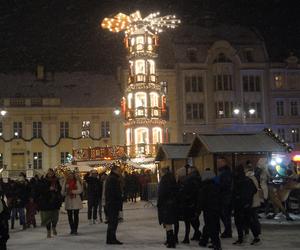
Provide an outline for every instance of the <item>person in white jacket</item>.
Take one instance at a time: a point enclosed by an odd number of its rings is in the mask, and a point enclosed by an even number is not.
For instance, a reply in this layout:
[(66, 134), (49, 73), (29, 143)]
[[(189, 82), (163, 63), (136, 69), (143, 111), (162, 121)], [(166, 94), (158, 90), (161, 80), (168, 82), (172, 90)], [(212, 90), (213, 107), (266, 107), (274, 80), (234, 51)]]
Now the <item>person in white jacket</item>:
[(70, 171), (67, 175), (62, 187), (62, 194), (65, 198), (65, 211), (66, 209), (68, 215), (68, 219), (71, 231), (70, 234), (74, 235), (78, 235), (77, 234), (79, 219), (79, 210), (83, 207), (82, 202), (81, 196), (80, 195), (83, 191), (81, 182), (80, 177), (76, 174)]

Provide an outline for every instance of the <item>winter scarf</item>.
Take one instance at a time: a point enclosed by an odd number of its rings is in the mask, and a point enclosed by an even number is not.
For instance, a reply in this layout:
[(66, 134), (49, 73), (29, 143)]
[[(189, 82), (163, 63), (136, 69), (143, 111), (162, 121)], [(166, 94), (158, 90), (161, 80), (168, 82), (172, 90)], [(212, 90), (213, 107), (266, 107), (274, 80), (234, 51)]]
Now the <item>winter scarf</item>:
[(76, 195), (72, 194), (73, 189), (74, 190), (77, 190), (76, 179), (72, 179), (67, 181), (68, 187), (68, 193), (71, 199), (72, 197), (72, 199), (75, 198)]

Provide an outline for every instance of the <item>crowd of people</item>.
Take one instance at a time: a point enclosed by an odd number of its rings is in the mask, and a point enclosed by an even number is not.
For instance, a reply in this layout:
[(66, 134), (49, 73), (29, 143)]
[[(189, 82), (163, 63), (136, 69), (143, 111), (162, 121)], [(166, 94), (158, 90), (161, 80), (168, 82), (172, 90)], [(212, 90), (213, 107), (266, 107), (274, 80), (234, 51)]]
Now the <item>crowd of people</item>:
[[(158, 198), (157, 203), (159, 223), (163, 225), (166, 231), (166, 240), (165, 245), (169, 248), (175, 248), (179, 241), (178, 237), (179, 231), (179, 222), (183, 220), (185, 227), (185, 235), (182, 243), (189, 244), (190, 240), (198, 241), (200, 246), (204, 247), (208, 246), (216, 250), (221, 250), (221, 238), (232, 238), (232, 215), (233, 215), (238, 237), (232, 244), (237, 245), (243, 244), (245, 236), (251, 231), (253, 238), (251, 245), (256, 245), (260, 243), (261, 227), (257, 211), (261, 204), (265, 205), (268, 195), (267, 176), (264, 168), (249, 161), (237, 167), (232, 171), (225, 158), (217, 158), (217, 175), (209, 168), (200, 173), (195, 167), (187, 165), (179, 169), (174, 173), (167, 168), (161, 168), (161, 177), (158, 187)], [(79, 213), (83, 206), (83, 199), (87, 198), (87, 217), (90, 225), (103, 222), (107, 224), (107, 233), (106, 244), (119, 245), (124, 244), (117, 239), (116, 234), (118, 223), (122, 220), (123, 202), (136, 202), (138, 196), (143, 200), (148, 200), (147, 186), (151, 181), (150, 173), (122, 172), (120, 167), (112, 164), (109, 175), (92, 170), (82, 178), (78, 172), (68, 171), (59, 177), (53, 169), (49, 169), (46, 175), (41, 177), (36, 176), (27, 181), (25, 174), (21, 173), (17, 180), (9, 180), (6, 184), (0, 180), (0, 249), (6, 250), (6, 243), (9, 238), (9, 228), (14, 229), (18, 220), (22, 230), (37, 226), (36, 215), (40, 213), (41, 225), (46, 228), (47, 238), (57, 235), (57, 226), (59, 219), (59, 212), (63, 203), (67, 214), (71, 235), (78, 235)], [(202, 212), (204, 222), (203, 228), (201, 230), (199, 217)], [(221, 221), (225, 230), (221, 233)], [(194, 235), (190, 238), (191, 227)]]
[[(122, 203), (129, 201), (136, 202), (137, 196), (143, 200), (147, 200), (147, 185), (151, 180), (150, 174), (146, 172), (138, 173), (134, 172), (130, 173), (125, 172), (121, 173), (118, 166), (112, 166), (110, 176), (105, 173), (98, 174), (97, 170), (92, 170), (82, 178), (79, 174), (73, 171), (67, 171), (63, 176), (58, 176), (53, 169), (49, 169), (45, 176), (40, 177), (37, 175), (29, 181), (24, 173), (20, 173), (17, 179), (10, 179), (5, 183), (0, 178), (0, 193), (1, 197), (0, 210), (0, 240), (1, 250), (5, 248), (6, 242), (9, 238), (9, 229), (14, 229), (19, 226), (15, 224), (17, 220), (23, 231), (30, 227), (37, 227), (36, 215), (39, 213), (41, 220), (41, 225), (45, 227), (47, 232), (47, 238), (57, 235), (57, 224), (59, 220), (59, 212), (63, 204), (67, 213), (70, 230), (71, 235), (78, 235), (79, 213), (83, 206), (83, 199), (87, 198), (88, 211), (87, 215), (89, 224), (94, 224), (103, 222), (108, 224), (107, 239), (107, 244), (121, 244), (121, 242), (117, 241), (115, 235), (117, 224), (122, 218)], [(118, 176), (117, 183), (114, 180), (113, 176)], [(116, 202), (115, 199), (121, 199)]]
[[(163, 225), (166, 231), (166, 246), (169, 248), (175, 248), (178, 241), (179, 221), (184, 221), (185, 227), (185, 236), (182, 243), (186, 244), (190, 243), (189, 235), (191, 226), (194, 230), (194, 236), (190, 239), (198, 241), (200, 246), (206, 247), (211, 242), (210, 247), (216, 250), (221, 250), (221, 242), (220, 238), (232, 238), (232, 227), (231, 218), (234, 213), (234, 219), (238, 234), (238, 239), (232, 243), (235, 245), (243, 244), (245, 235), (251, 230), (253, 237), (251, 245), (257, 245), (260, 241), (261, 227), (258, 218), (257, 210), (263, 200), (260, 196), (261, 188), (258, 180), (255, 174), (255, 170), (250, 161), (244, 166), (240, 165), (233, 174), (224, 157), (217, 160), (218, 172), (218, 176), (208, 168), (200, 174), (197, 169), (188, 165), (179, 169), (175, 175), (167, 168), (163, 168), (163, 175), (160, 181), (158, 191), (158, 209), (159, 223)], [(203, 212), (204, 225), (201, 233), (199, 216)], [(224, 226), (224, 230), (222, 233), (220, 221)]]

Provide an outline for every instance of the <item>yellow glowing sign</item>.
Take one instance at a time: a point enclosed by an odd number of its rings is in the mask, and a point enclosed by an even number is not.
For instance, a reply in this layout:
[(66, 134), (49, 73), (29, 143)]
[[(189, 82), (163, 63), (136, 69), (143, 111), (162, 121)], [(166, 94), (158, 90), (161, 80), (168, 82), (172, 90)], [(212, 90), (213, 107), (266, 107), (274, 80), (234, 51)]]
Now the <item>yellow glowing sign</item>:
[(300, 155), (294, 155), (292, 159), (294, 162), (300, 162)]

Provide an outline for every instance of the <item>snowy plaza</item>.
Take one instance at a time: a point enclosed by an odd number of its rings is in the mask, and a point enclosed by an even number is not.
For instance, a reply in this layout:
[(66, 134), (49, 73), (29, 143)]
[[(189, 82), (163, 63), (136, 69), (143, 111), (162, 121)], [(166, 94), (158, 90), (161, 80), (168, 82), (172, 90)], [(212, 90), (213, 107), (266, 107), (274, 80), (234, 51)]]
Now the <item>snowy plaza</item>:
[[(60, 218), (58, 226), (58, 236), (48, 239), (46, 237), (46, 229), (38, 226), (36, 229), (31, 228), (24, 231), (20, 230), (18, 226), (10, 234), (10, 238), (8, 242), (8, 250), (31, 250), (35, 249), (40, 250), (50, 250), (54, 249), (61, 250), (104, 249), (167, 249), (163, 244), (165, 237), (165, 231), (158, 225), (157, 216), (157, 209), (150, 204), (142, 201), (137, 203), (128, 203), (124, 204), (124, 222), (119, 225), (117, 236), (125, 244), (121, 246), (109, 246), (105, 244), (107, 224), (101, 223), (102, 224), (88, 225), (86, 207), (80, 213), (79, 233), (76, 237), (69, 234), (69, 227), (66, 214), (63, 207), (60, 212)], [(223, 249), (250, 249), (295, 250), (300, 248), (300, 217), (294, 216), (295, 221), (291, 222), (287, 222), (283, 217), (276, 220), (262, 220), (262, 245), (251, 247), (249, 243), (252, 238), (251, 233), (246, 243), (241, 246), (233, 246), (232, 243), (236, 237), (236, 231), (233, 239), (228, 239), (222, 240)], [(177, 245), (177, 249), (205, 249), (198, 246), (197, 242), (192, 241), (190, 245), (181, 244)], [(179, 240), (182, 241), (184, 236), (184, 224), (180, 223), (180, 229)], [(39, 214), (37, 218), (39, 222)], [(193, 231), (191, 229), (191, 237)]]

